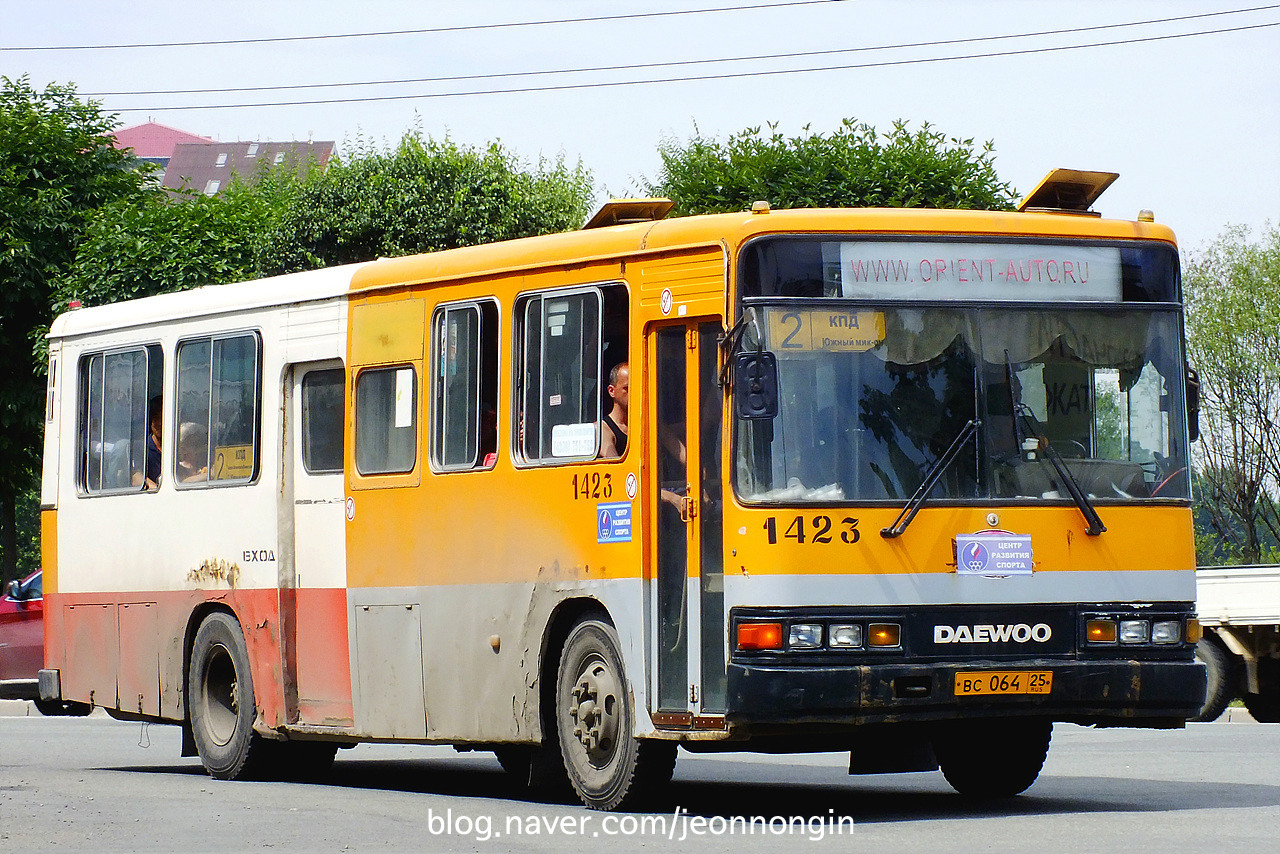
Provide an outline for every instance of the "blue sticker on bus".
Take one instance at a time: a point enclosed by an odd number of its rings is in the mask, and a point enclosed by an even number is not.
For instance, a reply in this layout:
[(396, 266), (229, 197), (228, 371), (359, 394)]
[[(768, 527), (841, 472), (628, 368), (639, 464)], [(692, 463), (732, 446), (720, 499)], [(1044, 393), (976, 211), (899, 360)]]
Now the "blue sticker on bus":
[(998, 531), (985, 531), (977, 533), (956, 535), (956, 546), (957, 572), (963, 574), (994, 576), (1028, 575), (1033, 573), (1033, 553), (1030, 535)]
[(625, 502), (617, 503), (602, 503), (597, 505), (597, 527), (598, 543), (632, 542), (632, 508), (630, 503)]

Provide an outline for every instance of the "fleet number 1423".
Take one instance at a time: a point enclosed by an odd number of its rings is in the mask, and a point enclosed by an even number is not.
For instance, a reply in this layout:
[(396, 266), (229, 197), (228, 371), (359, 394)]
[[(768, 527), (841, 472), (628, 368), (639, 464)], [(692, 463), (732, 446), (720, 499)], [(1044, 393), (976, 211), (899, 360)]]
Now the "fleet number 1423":
[(857, 543), (861, 537), (857, 527), (858, 519), (851, 517), (844, 517), (837, 521), (826, 515), (817, 515), (810, 517), (798, 515), (788, 520), (771, 516), (766, 519), (764, 525), (769, 544), (773, 545), (779, 543), (779, 529), (782, 524), (787, 526), (782, 529), (781, 538), (785, 540), (791, 540), (798, 544), (825, 544), (834, 542), (837, 538), (847, 544)]

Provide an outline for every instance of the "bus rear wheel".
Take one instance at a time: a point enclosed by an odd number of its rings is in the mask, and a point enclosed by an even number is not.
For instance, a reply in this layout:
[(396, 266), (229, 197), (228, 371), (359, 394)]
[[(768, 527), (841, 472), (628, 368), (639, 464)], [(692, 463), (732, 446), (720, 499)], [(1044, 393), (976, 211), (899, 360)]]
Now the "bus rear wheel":
[(934, 750), (944, 777), (957, 792), (967, 797), (978, 799), (992, 799), (1012, 797), (1026, 790), (1036, 781), (1046, 758), (1052, 733), (1052, 722), (1038, 719), (985, 719), (969, 721), (959, 721), (948, 727), (934, 739)]
[(239, 623), (229, 614), (218, 612), (209, 615), (199, 627), (192, 647), (188, 680), (188, 705), (191, 728), (198, 754), (207, 772), (216, 779), (234, 780), (253, 777), (268, 750), (264, 739), (253, 731), (255, 711), (253, 686), (248, 655)]
[(610, 810), (631, 806), (671, 779), (677, 749), (675, 743), (634, 738), (634, 719), (617, 637), (613, 627), (599, 620), (589, 619), (579, 622), (569, 633), (560, 659), (555, 692), (557, 735), (567, 775), (579, 799), (591, 809)]

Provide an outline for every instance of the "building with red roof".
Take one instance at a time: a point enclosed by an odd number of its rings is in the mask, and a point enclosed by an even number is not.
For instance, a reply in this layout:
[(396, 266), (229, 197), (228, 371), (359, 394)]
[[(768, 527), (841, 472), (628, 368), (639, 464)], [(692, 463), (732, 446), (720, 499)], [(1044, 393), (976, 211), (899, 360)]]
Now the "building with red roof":
[(213, 144), (213, 139), (166, 126), (152, 121), (146, 123), (121, 129), (114, 134), (116, 147), (120, 149), (132, 149), (137, 158), (146, 162), (157, 164), (162, 170), (157, 177), (161, 178), (168, 165), (178, 144), (189, 144), (206, 145)]
[(143, 124), (121, 129), (113, 135), (118, 149), (132, 149), (136, 158), (160, 166), (155, 179), (167, 190), (191, 190), (212, 196), (227, 187), (236, 176), (245, 181), (255, 181), (263, 169), (281, 167), (299, 171), (314, 163), (323, 169), (335, 149), (335, 142), (215, 142), (214, 138), (197, 135), (150, 121)]
[(264, 170), (283, 168), (298, 173), (314, 165), (324, 169), (336, 145), (332, 141), (240, 142), (197, 144), (182, 143), (176, 146), (161, 183), (166, 189), (195, 191), (207, 195), (214, 195), (228, 187), (236, 177), (245, 182), (255, 182)]

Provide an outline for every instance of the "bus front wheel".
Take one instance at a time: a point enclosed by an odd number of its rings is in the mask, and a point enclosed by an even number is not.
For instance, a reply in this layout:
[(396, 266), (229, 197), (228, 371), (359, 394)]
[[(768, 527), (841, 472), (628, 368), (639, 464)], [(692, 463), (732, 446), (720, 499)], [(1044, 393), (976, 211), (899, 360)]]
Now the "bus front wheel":
[(674, 743), (634, 738), (634, 717), (615, 628), (599, 620), (590, 619), (579, 622), (569, 633), (559, 663), (556, 686), (556, 719), (558, 739), (568, 778), (581, 801), (592, 809), (612, 810), (633, 804), (669, 780), (674, 768), (677, 747)]
[(1008, 798), (1021, 793), (1033, 784), (1041, 771), (1048, 752), (1052, 729), (1052, 721), (1034, 719), (986, 719), (956, 722), (946, 728), (934, 739), (934, 750), (944, 777), (957, 792), (967, 797), (982, 799)]
[(198, 753), (207, 772), (216, 779), (234, 780), (253, 776), (267, 749), (263, 738), (253, 731), (255, 708), (250, 664), (240, 625), (230, 614), (219, 612), (209, 615), (199, 627), (191, 651), (188, 685), (188, 707), (192, 732)]

